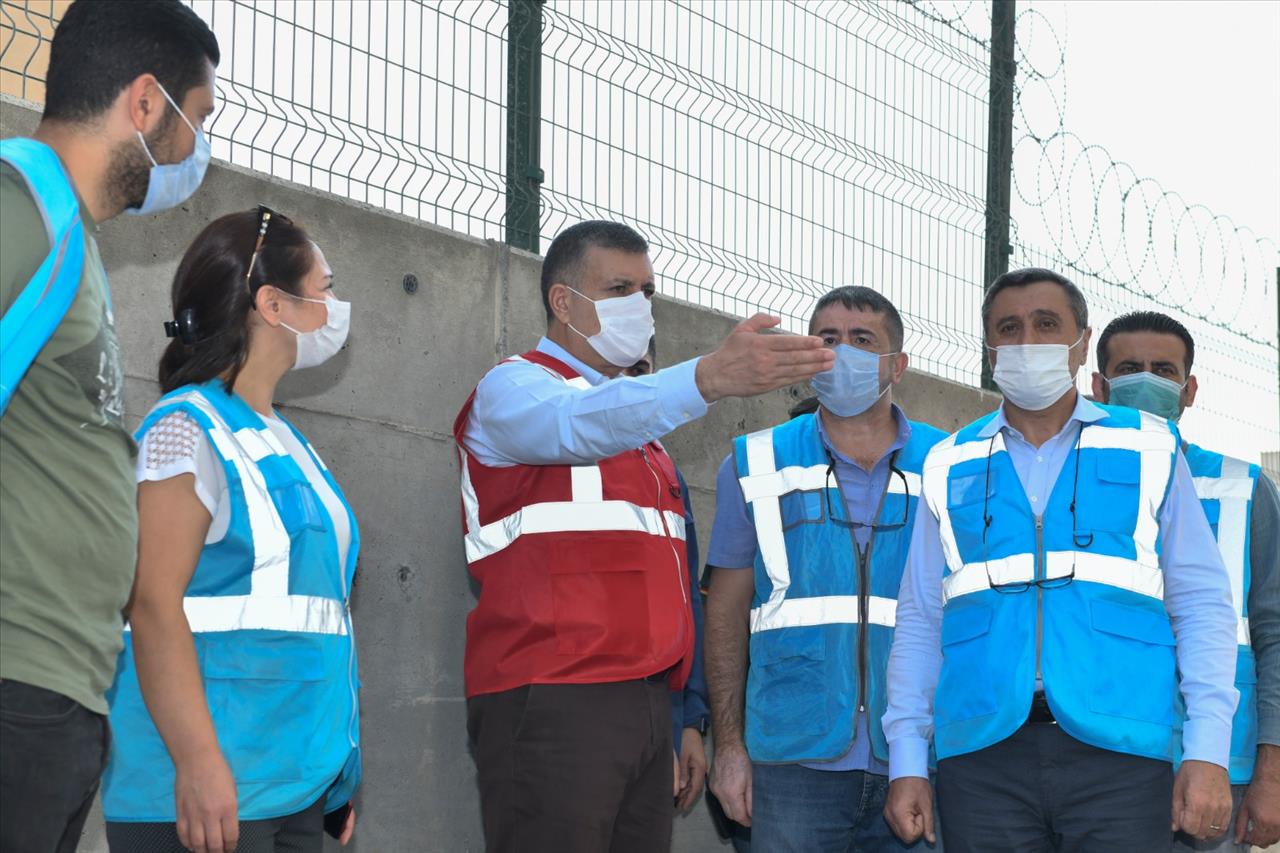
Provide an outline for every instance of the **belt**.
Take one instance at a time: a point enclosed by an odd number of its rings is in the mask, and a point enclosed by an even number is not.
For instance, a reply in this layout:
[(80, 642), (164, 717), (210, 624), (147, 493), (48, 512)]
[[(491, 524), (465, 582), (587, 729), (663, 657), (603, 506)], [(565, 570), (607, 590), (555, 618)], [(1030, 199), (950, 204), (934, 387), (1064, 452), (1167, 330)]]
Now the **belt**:
[(1028, 717), (1026, 722), (1033, 723), (1043, 723), (1056, 724), (1057, 722), (1043, 692), (1037, 692), (1033, 695), (1033, 699)]
[(641, 681), (652, 683), (659, 683), (667, 681), (670, 675), (676, 668), (674, 665), (663, 670), (644, 677)]

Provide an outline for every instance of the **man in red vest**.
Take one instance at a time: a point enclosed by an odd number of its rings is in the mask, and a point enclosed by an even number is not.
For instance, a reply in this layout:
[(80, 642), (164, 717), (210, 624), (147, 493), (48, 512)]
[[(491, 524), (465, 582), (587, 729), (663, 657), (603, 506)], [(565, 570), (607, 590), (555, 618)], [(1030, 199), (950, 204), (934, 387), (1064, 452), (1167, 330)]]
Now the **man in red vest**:
[(465, 670), (469, 730), (477, 764), (487, 851), (648, 853), (668, 849), (673, 823), (673, 754), (669, 690), (682, 688), (689, 671), (693, 643), (682, 495), (673, 464), (657, 442), (666, 433), (705, 414), (709, 404), (724, 397), (756, 395), (805, 380), (831, 367), (833, 356), (816, 337), (760, 334), (780, 320), (759, 314), (740, 324), (713, 353), (642, 377), (616, 377), (645, 353), (654, 330), (650, 304), (655, 279), (645, 239), (625, 224), (592, 220), (568, 228), (552, 242), (543, 264), (541, 290), (549, 328), (534, 350), (502, 362), (483, 378), (456, 418), (454, 433), (460, 448), (464, 538), (469, 569), (481, 587), (478, 604), (468, 617)]

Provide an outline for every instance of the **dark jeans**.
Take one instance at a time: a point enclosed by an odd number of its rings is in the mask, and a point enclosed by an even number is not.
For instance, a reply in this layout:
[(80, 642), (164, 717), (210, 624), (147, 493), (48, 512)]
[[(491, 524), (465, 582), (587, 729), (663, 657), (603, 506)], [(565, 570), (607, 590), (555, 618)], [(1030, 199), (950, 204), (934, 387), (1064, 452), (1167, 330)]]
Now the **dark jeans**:
[(876, 853), (880, 851), (933, 850), (923, 840), (911, 845), (904, 845), (890, 829), (883, 815), (889, 784), (887, 776), (857, 771), (826, 771), (807, 768), (797, 764), (752, 764), (752, 853)]
[(937, 787), (943, 834), (948, 853), (1098, 853), (1103, 850), (1130, 853), (1168, 853), (1172, 845), (1171, 810), (1173, 777), (1170, 763), (1096, 748), (1073, 739), (1053, 723), (1027, 723), (1007, 739), (984, 749), (938, 762)]
[[(236, 853), (321, 853), (323, 848), (324, 798), (320, 798), (315, 804), (303, 811), (281, 818), (240, 822)], [(180, 843), (174, 822), (153, 822), (139, 823), (107, 822), (106, 829), (109, 850), (113, 853), (186, 853), (187, 849)]]
[(468, 699), (468, 727), (477, 768), (486, 848), (491, 853), (649, 853), (669, 850), (674, 815), (673, 782), (673, 750), (668, 689), (663, 680), (613, 683), (534, 685)]
[(74, 853), (109, 753), (108, 720), (58, 693), (16, 681), (0, 679), (0, 853)]

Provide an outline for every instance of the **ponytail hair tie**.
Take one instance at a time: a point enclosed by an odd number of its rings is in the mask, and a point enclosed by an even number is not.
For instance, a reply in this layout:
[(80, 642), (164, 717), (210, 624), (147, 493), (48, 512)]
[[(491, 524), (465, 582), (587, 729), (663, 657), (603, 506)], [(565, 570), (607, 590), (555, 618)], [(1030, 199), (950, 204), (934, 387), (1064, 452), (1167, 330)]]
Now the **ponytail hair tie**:
[(176, 319), (164, 322), (165, 335), (170, 338), (178, 337), (184, 345), (190, 346), (196, 344), (198, 329), (195, 318), (195, 311), (191, 308), (187, 308), (178, 312)]

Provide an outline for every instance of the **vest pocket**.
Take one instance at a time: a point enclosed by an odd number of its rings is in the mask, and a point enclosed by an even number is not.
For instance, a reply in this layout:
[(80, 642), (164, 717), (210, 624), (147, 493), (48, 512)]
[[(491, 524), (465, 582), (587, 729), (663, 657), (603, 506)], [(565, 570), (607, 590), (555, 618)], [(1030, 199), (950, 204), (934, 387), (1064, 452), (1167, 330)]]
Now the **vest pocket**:
[(784, 531), (801, 524), (820, 524), (825, 521), (826, 511), (827, 491), (823, 490), (793, 491), (779, 497), (780, 512)]
[(1174, 724), (1178, 690), (1175, 668), (1175, 640), (1169, 620), (1163, 612), (1102, 599), (1090, 603), (1090, 617), (1093, 630), (1092, 657), (1096, 660), (1089, 703), (1091, 710), (1103, 714), (1165, 725)]
[(998, 698), (1008, 691), (1003, 685), (985, 684), (987, 678), (1003, 676), (992, 665), (993, 649), (982, 639), (989, 635), (993, 614), (989, 606), (960, 603), (944, 609), (941, 633), (941, 643), (944, 660), (934, 705), (940, 724), (971, 719), (995, 713), (998, 709)]
[(824, 638), (813, 630), (803, 629), (797, 630), (781, 629), (754, 634), (750, 640), (750, 658), (752, 673), (748, 698), (749, 713), (759, 721), (760, 728), (767, 736), (789, 740), (795, 736), (826, 733), (830, 728), (829, 689)]
[(594, 547), (580, 542), (574, 547), (557, 545), (552, 547), (553, 560), (549, 573), (557, 654), (577, 656), (625, 656), (636, 660), (650, 654), (650, 624), (649, 579), (642, 560), (655, 558), (647, 549), (620, 547), (615, 540), (606, 547)]
[[(1099, 450), (1094, 457), (1095, 478), (1091, 489), (1081, 491), (1076, 502), (1079, 532), (1083, 534), (1096, 530), (1132, 535), (1136, 528), (1141, 478), (1141, 461), (1138, 454), (1131, 451)], [(1069, 458), (1066, 465), (1072, 465)]]
[(322, 531), (327, 530), (326, 515), (313, 488), (309, 484), (295, 483), (288, 483), (271, 489), (272, 500), (288, 533), (292, 537), (307, 529)]
[(206, 695), (220, 746), (237, 781), (296, 781), (304, 779), (310, 752), (295, 738), (283, 737), (272, 721), (303, 721), (316, 719), (317, 709), (329, 706), (326, 661), (322, 650), (309, 643), (286, 640), (277, 648), (218, 643), (205, 644), (201, 650), (201, 666)]

